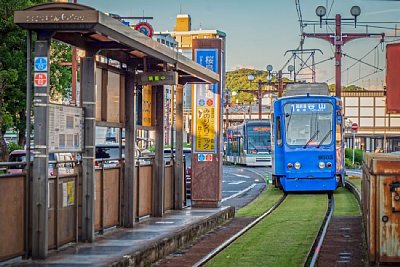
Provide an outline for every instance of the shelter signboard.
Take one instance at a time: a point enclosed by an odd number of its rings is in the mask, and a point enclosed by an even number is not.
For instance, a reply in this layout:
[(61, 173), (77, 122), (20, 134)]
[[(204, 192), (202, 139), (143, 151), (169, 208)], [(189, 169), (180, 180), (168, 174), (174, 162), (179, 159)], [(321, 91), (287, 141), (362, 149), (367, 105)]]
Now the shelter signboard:
[(68, 106), (49, 104), (49, 152), (61, 152), (65, 151), (72, 152), (82, 152), (83, 128), (83, 112), (82, 108)]
[[(195, 84), (194, 97), (195, 116), (194, 125), (194, 137), (195, 151), (193, 152), (200, 153), (209, 152), (216, 153), (217, 145), (216, 131), (218, 127), (218, 121), (216, 109), (216, 105), (218, 97), (218, 83), (210, 85), (206, 84)], [(213, 49), (195, 49), (194, 52), (195, 61), (201, 65), (215, 72), (218, 72), (218, 49), (211, 48)]]

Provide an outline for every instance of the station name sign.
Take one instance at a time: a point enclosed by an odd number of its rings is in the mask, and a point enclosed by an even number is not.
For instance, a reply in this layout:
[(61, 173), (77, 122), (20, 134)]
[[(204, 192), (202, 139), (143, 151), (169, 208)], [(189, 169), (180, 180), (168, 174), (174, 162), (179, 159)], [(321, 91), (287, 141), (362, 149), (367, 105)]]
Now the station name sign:
[(137, 81), (139, 85), (155, 85), (153, 86), (160, 85), (173, 85), (177, 84), (178, 78), (178, 73), (174, 71), (167, 71), (163, 72), (147, 72), (141, 73), (137, 75)]
[(54, 10), (50, 11), (16, 11), (14, 21), (16, 24), (23, 23), (31, 23), (35, 24), (46, 23), (94, 23), (98, 22), (98, 12), (93, 10), (85, 11), (80, 10), (68, 11), (57, 11)]

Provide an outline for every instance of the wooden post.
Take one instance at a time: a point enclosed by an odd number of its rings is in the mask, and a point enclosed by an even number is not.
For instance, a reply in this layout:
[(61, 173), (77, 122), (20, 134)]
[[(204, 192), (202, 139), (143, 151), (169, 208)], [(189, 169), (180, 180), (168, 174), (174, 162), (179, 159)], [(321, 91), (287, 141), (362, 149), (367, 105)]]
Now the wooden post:
[[(48, 147), (49, 143), (48, 112), (50, 77), (49, 54), (51, 38), (47, 37), (42, 38), (39, 34), (39, 39), (35, 44), (35, 57), (43, 57), (47, 58), (47, 71), (40, 72), (47, 74), (47, 85), (38, 87), (35, 81), (34, 96), (34, 112), (35, 116), (34, 131), (34, 142), (36, 154), (34, 154), (32, 188), (32, 259), (44, 259), (48, 253), (48, 204)], [(26, 155), (27, 161), (29, 165), (30, 155)]]
[(96, 118), (96, 81), (95, 77), (96, 67), (95, 53), (89, 53), (87, 50), (87, 57), (82, 58), (81, 67), (81, 101), (84, 112), (84, 149), (82, 155), (82, 166), (83, 170), (82, 181), (82, 240), (92, 242), (94, 241), (94, 232), (95, 228), (94, 224), (95, 196), (95, 160)]
[(128, 65), (128, 70), (125, 77), (126, 80), (125, 85), (125, 157), (124, 180), (123, 218), (123, 227), (131, 227), (134, 225), (137, 211), (136, 212), (135, 193), (135, 189), (134, 185), (135, 181), (135, 168), (136, 156), (135, 154), (136, 146), (135, 111), (136, 113), (135, 101), (134, 68)]
[(154, 168), (155, 168), (153, 180), (153, 215), (156, 217), (162, 217), (164, 209), (164, 181), (165, 175), (164, 152), (164, 93), (163, 86), (153, 86), (153, 91), (155, 91), (155, 107), (156, 111), (155, 118), (156, 116), (155, 137), (156, 140), (155, 145), (155, 161)]
[(184, 85), (178, 84), (176, 88), (176, 159), (174, 167), (174, 178), (175, 176), (174, 185), (174, 209), (182, 209), (183, 205), (183, 184), (184, 180), (183, 149), (183, 89)]

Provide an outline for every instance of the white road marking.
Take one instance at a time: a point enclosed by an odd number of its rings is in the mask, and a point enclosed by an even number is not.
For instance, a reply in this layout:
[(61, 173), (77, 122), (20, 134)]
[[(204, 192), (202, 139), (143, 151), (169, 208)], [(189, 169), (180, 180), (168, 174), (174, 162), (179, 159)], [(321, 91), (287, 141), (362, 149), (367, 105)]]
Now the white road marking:
[(238, 185), (244, 183), (246, 183), (246, 181), (236, 181), (238, 182), (233, 182), (227, 183), (230, 185)]
[(237, 174), (235, 173), (232, 174), (238, 177), (247, 178), (251, 178), (249, 176)]
[(235, 194), (228, 197), (222, 199), (221, 202), (224, 202), (228, 200), (238, 196), (248, 191), (256, 186), (256, 184), (252, 184), (252, 185), (241, 191)]

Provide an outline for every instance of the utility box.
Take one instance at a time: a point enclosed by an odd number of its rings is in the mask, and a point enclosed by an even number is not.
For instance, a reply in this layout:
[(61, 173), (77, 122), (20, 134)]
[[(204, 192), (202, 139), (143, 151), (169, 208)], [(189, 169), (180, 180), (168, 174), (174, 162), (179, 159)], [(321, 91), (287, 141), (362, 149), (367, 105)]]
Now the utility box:
[(389, 154), (368, 153), (364, 155), (362, 187), (363, 211), (363, 216), (366, 227), (365, 227), (368, 250), (369, 260), (371, 264), (389, 263), (400, 263), (400, 156)]

